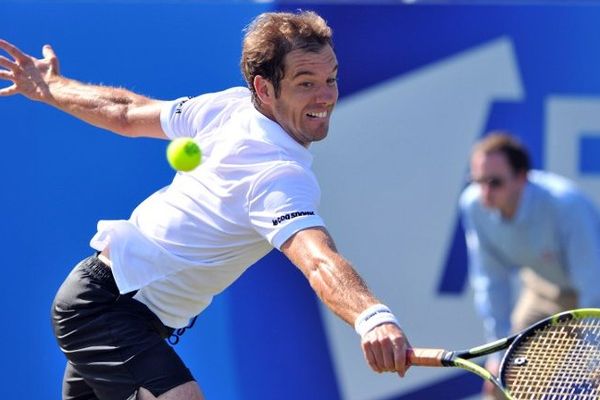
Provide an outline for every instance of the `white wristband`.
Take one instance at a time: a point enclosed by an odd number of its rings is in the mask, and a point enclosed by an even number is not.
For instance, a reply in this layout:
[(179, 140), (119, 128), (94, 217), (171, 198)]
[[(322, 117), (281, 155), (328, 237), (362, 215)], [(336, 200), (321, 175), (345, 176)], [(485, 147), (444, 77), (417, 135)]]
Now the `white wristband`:
[(393, 323), (399, 326), (398, 321), (388, 307), (382, 304), (377, 304), (367, 308), (356, 318), (354, 326), (356, 332), (362, 337), (367, 333), (377, 326), (386, 323)]

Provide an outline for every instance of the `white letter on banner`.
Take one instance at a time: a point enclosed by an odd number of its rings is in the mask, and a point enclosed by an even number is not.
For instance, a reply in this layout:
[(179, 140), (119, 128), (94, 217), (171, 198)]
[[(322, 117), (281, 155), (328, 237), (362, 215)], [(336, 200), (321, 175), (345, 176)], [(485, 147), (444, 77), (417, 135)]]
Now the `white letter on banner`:
[(556, 96), (549, 96), (546, 102), (546, 126), (545, 165), (546, 169), (574, 180), (599, 206), (600, 204), (600, 163), (596, 163), (593, 158), (600, 160), (600, 154), (591, 154), (595, 148), (600, 148), (600, 98), (588, 97)]

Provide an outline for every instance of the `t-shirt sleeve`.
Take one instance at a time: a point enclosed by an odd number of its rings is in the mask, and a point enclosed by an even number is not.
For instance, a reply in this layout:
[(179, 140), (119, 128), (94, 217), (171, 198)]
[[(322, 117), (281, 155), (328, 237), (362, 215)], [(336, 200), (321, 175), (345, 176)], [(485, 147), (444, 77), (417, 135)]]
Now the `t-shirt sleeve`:
[(257, 180), (249, 196), (249, 216), (252, 226), (276, 248), (280, 249), (287, 239), (297, 232), (310, 227), (325, 226), (324, 222), (317, 212), (320, 199), (320, 188), (312, 172), (292, 163), (288, 163), (271, 169)]
[(565, 253), (565, 260), (573, 283), (579, 294), (579, 303), (581, 307), (600, 307), (600, 290), (598, 286), (600, 279), (600, 229), (597, 212), (591, 202), (578, 195), (573, 195), (562, 200), (560, 228), (561, 227)]
[(237, 87), (220, 92), (204, 94), (196, 97), (183, 97), (172, 101), (166, 102), (161, 110), (160, 119), (162, 128), (168, 138), (173, 139), (180, 137), (197, 137), (202, 135), (202, 132), (210, 132), (214, 124), (218, 124), (222, 118), (227, 116), (227, 112), (236, 101), (249, 96), (249, 91), (245, 88)]

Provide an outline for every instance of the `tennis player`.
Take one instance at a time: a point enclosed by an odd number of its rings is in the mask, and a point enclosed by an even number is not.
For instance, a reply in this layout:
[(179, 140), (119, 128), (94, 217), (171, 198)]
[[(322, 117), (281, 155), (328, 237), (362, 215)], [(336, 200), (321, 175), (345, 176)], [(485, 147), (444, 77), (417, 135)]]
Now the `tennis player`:
[[(0, 78), (13, 84), (0, 90), (2, 96), (19, 94), (55, 107), (89, 123), (125, 136), (167, 139), (191, 136), (203, 148), (205, 162), (191, 173), (178, 173), (170, 185), (151, 195), (138, 206), (127, 220), (101, 220), (90, 244), (98, 252), (80, 262), (66, 279), (53, 302), (52, 319), (57, 342), (68, 359), (63, 382), (63, 399), (143, 399), (203, 399), (202, 391), (190, 372), (165, 340), (176, 328), (181, 328), (209, 305), (213, 296), (226, 288), (249, 267), (275, 247), (281, 251), (303, 272), (318, 296), (336, 314), (358, 331), (366, 361), (376, 372), (393, 371), (403, 376), (407, 369), (405, 354), (408, 342), (391, 311), (372, 294), (348, 261), (340, 255), (318, 212), (320, 189), (311, 169), (310, 143), (326, 138), (330, 117), (338, 97), (337, 78), (338, 66), (329, 26), (314, 12), (260, 14), (250, 25), (244, 37), (241, 67), (248, 86), (169, 101), (154, 100), (122, 89), (84, 84), (60, 75), (57, 56), (49, 45), (44, 46), (41, 60), (24, 53), (12, 44), (1, 40), (0, 46), (9, 56), (0, 58)], [(265, 315), (260, 323), (277, 324), (277, 316)]]
[[(528, 152), (514, 136), (506, 132), (492, 132), (474, 146), (471, 158), (471, 174), (473, 183), (463, 192), (460, 202), (468, 247), (470, 279), (474, 292), (477, 309), (483, 320), (488, 341), (492, 341), (520, 331), (539, 320), (559, 312), (579, 307), (600, 307), (600, 215), (596, 207), (573, 183), (562, 177), (548, 172), (530, 170), (530, 160)], [(485, 363), (488, 369), (497, 375), (500, 358), (495, 354)], [(485, 392), (493, 392), (492, 385), (486, 385)]]

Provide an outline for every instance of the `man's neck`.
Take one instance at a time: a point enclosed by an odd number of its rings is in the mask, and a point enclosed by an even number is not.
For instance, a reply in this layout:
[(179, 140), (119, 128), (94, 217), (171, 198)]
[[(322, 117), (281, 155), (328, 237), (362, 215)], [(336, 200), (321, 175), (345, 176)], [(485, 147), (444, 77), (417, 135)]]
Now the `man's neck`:
[(515, 197), (511, 203), (506, 207), (500, 210), (501, 216), (502, 214), (503, 219), (508, 220), (512, 220), (516, 215), (520, 206), (522, 197), (523, 197), (523, 190), (521, 190)]

